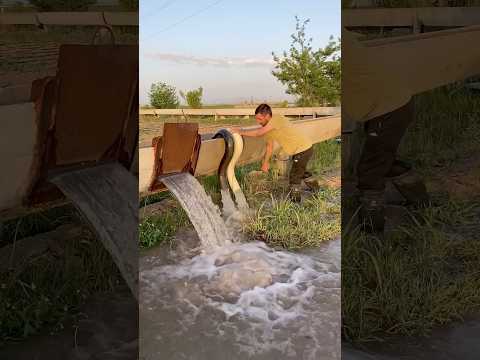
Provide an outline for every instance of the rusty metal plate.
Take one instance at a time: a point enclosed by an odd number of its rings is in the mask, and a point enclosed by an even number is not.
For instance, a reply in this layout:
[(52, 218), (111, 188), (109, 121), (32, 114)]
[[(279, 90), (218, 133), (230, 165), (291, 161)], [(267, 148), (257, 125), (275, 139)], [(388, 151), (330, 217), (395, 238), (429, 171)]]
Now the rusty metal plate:
[(190, 172), (193, 176), (196, 166), (201, 143), (201, 139), (198, 133), (198, 123), (165, 123), (163, 131), (163, 136), (154, 138), (152, 141), (154, 156), (154, 162), (148, 189), (152, 192), (165, 188), (161, 181), (160, 176), (163, 175), (185, 172)]
[(131, 111), (136, 94), (138, 79), (138, 45), (62, 45), (60, 51), (57, 76), (58, 86), (55, 110), (55, 157), (53, 161), (53, 167), (105, 160), (117, 160), (122, 142), (127, 128), (132, 132), (132, 126), (126, 126), (129, 118), (131, 119)]
[(162, 162), (162, 174), (169, 174), (187, 171), (188, 172), (194, 151), (198, 136), (198, 123), (165, 123), (163, 131)]

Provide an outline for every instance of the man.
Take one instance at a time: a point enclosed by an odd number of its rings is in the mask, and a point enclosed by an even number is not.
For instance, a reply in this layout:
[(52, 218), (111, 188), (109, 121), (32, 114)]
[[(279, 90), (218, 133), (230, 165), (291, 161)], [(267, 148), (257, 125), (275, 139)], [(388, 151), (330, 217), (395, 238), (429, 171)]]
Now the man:
[(290, 192), (290, 197), (292, 201), (299, 202), (301, 199), (301, 182), (305, 177), (307, 165), (313, 153), (311, 140), (300, 132), (292, 125), (288, 119), (282, 116), (272, 116), (272, 111), (270, 106), (266, 104), (260, 104), (255, 111), (255, 116), (257, 123), (262, 127), (258, 129), (247, 130), (241, 129), (232, 131), (243, 136), (252, 137), (265, 137), (266, 141), (266, 149), (261, 168), (262, 172), (268, 172), (270, 167), (270, 161), (272, 154), (274, 141), (278, 143), (284, 153), (292, 157), (292, 166), (289, 174)]
[(385, 223), (385, 192), (386, 182), (390, 180), (410, 205), (423, 206), (429, 204), (429, 197), (424, 183), (413, 171), (409, 165), (397, 159), (397, 154), (400, 143), (414, 117), (414, 102), (412, 97), (415, 93), (412, 89), (412, 79), (401, 71), (395, 71), (394, 61), (396, 57), (383, 48), (365, 47), (356, 39), (357, 35), (343, 29), (342, 36), (343, 43), (342, 50), (344, 54), (342, 61), (342, 131), (351, 130), (356, 122), (362, 123), (366, 134), (365, 142), (357, 166), (357, 187), (359, 191), (360, 209), (360, 222), (364, 230), (371, 232), (383, 232)]
[(390, 181), (403, 196), (409, 204), (416, 206), (426, 206), (429, 202), (429, 197), (424, 183), (412, 169), (410, 165), (396, 158), (400, 143), (406, 132), (409, 125), (414, 120), (414, 104), (412, 99), (405, 105), (395, 110), (367, 121), (364, 125), (366, 136), (364, 145), (357, 165), (358, 187), (360, 194), (360, 201), (361, 205), (360, 216), (362, 224), (366, 230), (380, 232), (384, 230), (385, 216), (384, 194), (386, 182)]

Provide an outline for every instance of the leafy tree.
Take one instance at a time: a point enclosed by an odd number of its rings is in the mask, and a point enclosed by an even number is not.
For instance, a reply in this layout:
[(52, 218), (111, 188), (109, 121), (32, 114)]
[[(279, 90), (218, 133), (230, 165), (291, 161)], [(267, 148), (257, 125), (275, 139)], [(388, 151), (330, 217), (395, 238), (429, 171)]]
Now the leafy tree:
[(30, 4), (43, 11), (58, 11), (60, 10), (69, 11), (88, 10), (89, 6), (94, 4), (98, 1), (94, 0), (29, 0)]
[(151, 107), (152, 106), (155, 108), (178, 108), (179, 104), (179, 100), (176, 91), (175, 87), (168, 85), (163, 82), (152, 83), (149, 95)]
[(198, 89), (194, 90), (188, 91), (185, 93), (181, 91), (180, 92), (181, 97), (185, 100), (190, 108), (201, 108), (202, 106), (202, 101), (203, 89), (204, 88), (200, 87)]
[(312, 39), (306, 37), (305, 27), (309, 23), (308, 19), (302, 22), (296, 16), (296, 32), (291, 35), (292, 41), (289, 51), (284, 51), (281, 57), (272, 52), (273, 58), (276, 64), (272, 74), (283, 84), (287, 86), (287, 93), (297, 97), (297, 106), (318, 106), (330, 104), (336, 104), (340, 102), (341, 82), (341, 59), (339, 54), (341, 49), (340, 38), (337, 42), (331, 36), (329, 42), (325, 47), (314, 50), (311, 45)]

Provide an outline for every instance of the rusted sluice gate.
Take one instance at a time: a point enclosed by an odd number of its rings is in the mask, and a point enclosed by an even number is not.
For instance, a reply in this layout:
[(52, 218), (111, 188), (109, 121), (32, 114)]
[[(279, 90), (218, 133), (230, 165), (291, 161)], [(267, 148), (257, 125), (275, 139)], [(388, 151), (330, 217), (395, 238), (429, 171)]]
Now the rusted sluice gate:
[(0, 214), (2, 218), (11, 217), (36, 207), (50, 206), (62, 201), (64, 195), (47, 180), (57, 174), (108, 163), (117, 163), (130, 170), (135, 159), (138, 137), (138, 45), (61, 45), (56, 75), (35, 80), (31, 85), (4, 88), (1, 93), (0, 120), (2, 127), (0, 142), (2, 163), (6, 176), (1, 176)]

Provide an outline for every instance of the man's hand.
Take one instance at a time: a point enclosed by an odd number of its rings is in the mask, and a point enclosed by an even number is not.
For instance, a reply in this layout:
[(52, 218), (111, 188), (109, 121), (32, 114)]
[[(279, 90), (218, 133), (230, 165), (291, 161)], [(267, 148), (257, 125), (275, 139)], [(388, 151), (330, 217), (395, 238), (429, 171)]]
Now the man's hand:
[(240, 134), (241, 136), (241, 129), (235, 128), (230, 128), (229, 131), (233, 134)]
[(262, 172), (267, 173), (268, 173), (270, 165), (269, 162), (264, 162), (261, 167)]

